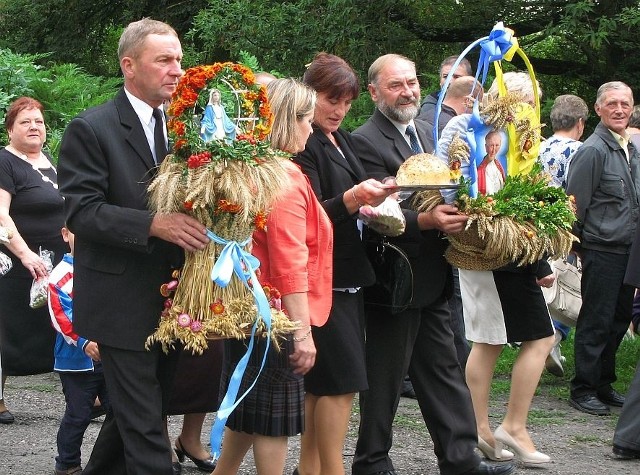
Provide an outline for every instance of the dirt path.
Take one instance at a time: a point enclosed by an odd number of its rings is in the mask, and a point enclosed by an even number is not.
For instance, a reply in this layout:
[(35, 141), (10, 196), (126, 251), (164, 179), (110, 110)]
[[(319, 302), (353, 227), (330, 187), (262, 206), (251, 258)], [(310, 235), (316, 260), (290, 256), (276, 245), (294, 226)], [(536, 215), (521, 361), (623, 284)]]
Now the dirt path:
[[(615, 475), (640, 474), (640, 461), (619, 461), (611, 457), (611, 441), (619, 409), (610, 417), (589, 416), (576, 411), (569, 407), (565, 400), (547, 394), (543, 386), (542, 394), (535, 398), (530, 416), (530, 431), (540, 450), (551, 456), (554, 462), (542, 469), (520, 467), (516, 473), (538, 475)], [(11, 425), (0, 425), (0, 475), (40, 475), (53, 473), (54, 458), (56, 453), (55, 438), (64, 403), (58, 375), (49, 374), (37, 376), (12, 378), (7, 381), (6, 396), (8, 404), (17, 421)], [(399, 475), (437, 474), (438, 472), (432, 444), (414, 400), (402, 399), (396, 421), (392, 456)], [(345, 463), (349, 474), (357, 430), (357, 406), (354, 411), (345, 451)], [(83, 462), (87, 459), (101, 423), (100, 419), (89, 426), (83, 447)], [(294, 437), (290, 442), (290, 452), (285, 473), (289, 475), (295, 466), (298, 453), (299, 439)], [(491, 415), (496, 427), (504, 412), (505, 401), (498, 401), (492, 408)], [(181, 417), (170, 417), (169, 429), (173, 440), (179, 432)], [(255, 474), (251, 458), (247, 457), (240, 473), (248, 475)], [(183, 475), (202, 474), (188, 461), (183, 468)], [(207, 441), (212, 418), (208, 417), (202, 440)]]

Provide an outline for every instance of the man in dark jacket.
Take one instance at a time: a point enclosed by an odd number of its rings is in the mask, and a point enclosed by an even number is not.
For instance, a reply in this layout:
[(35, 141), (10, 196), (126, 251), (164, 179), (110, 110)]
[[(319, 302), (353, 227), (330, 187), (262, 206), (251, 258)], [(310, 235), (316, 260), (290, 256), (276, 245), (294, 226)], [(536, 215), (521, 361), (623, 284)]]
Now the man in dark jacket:
[(147, 186), (167, 152), (166, 131), (161, 106), (174, 93), (181, 74), (182, 49), (177, 34), (169, 25), (148, 18), (128, 25), (121, 35), (118, 52), (125, 85), (111, 101), (86, 111), (71, 121), (65, 132), (60, 151), (59, 177), (69, 228), (75, 233), (74, 331), (98, 344), (111, 406), (92, 452), (84, 474), (104, 474), (169, 475), (173, 473), (170, 447), (164, 432), (163, 405), (166, 401), (172, 378), (171, 366), (158, 345), (146, 350), (145, 341), (156, 328), (164, 304), (159, 285), (170, 280), (172, 267), (180, 266), (183, 248), (191, 251), (204, 248), (208, 241), (204, 226), (187, 214), (154, 214), (147, 207)]
[(596, 415), (609, 415), (609, 405), (622, 406), (625, 398), (612, 388), (612, 383), (616, 380), (615, 363), (617, 349), (629, 325), (632, 310), (633, 288), (623, 281), (628, 262), (630, 248), (634, 238), (640, 209), (640, 157), (625, 130), (633, 108), (632, 90), (624, 83), (616, 81), (603, 84), (598, 90), (595, 109), (601, 121), (593, 133), (575, 153), (568, 171), (567, 194), (576, 196), (577, 220), (573, 233), (581, 240), (576, 250), (582, 258), (582, 306), (577, 322), (575, 338), (575, 376), (572, 380), (570, 404), (580, 411)]
[[(446, 242), (440, 232), (453, 233), (463, 231), (467, 218), (452, 205), (440, 205), (428, 212), (405, 211), (406, 232), (393, 240), (409, 257), (414, 278), (413, 300), (409, 308), (394, 315), (388, 306), (366, 308), (366, 360), (369, 389), (360, 394), (360, 428), (352, 470), (352, 475), (396, 475), (389, 453), (392, 441), (392, 426), (399, 399), (402, 380), (408, 369), (425, 422), (433, 439), (441, 475), (484, 474), (507, 475), (513, 472), (515, 466), (510, 463), (495, 465), (482, 462), (474, 452), (478, 440), (471, 398), (457, 359), (446, 296), (450, 293), (451, 269), (443, 257)], [(369, 176), (380, 179), (395, 175), (400, 165), (410, 156), (422, 150), (432, 150), (433, 144), (425, 123), (414, 119), (419, 109), (420, 91), (414, 63), (400, 55), (389, 54), (378, 58), (369, 69), (369, 91), (376, 106), (373, 116), (353, 133), (354, 141), (360, 141), (359, 155)]]

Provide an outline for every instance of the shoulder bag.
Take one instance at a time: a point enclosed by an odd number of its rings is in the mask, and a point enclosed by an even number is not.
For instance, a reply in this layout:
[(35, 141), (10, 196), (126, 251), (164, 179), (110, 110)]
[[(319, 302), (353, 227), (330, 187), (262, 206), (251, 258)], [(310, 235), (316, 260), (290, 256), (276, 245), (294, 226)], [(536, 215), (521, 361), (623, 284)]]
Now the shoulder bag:
[(551, 316), (552, 318), (572, 327), (576, 325), (582, 302), (581, 295), (581, 275), (582, 271), (579, 259), (575, 265), (569, 262), (565, 258), (551, 261), (550, 262), (555, 278), (554, 284), (549, 288), (542, 288), (543, 293)]
[(384, 237), (366, 242), (366, 252), (375, 272), (376, 281), (372, 286), (364, 288), (364, 304), (389, 307), (393, 315), (402, 312), (411, 304), (413, 296), (413, 274), (409, 259), (404, 251), (399, 247), (387, 241)]

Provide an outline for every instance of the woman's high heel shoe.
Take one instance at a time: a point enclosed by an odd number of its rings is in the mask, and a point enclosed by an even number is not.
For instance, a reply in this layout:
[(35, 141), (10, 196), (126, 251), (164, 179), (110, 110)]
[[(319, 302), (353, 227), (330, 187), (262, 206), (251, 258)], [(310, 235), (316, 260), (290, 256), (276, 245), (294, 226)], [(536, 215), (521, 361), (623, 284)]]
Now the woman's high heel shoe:
[(210, 472), (214, 470), (216, 466), (216, 462), (214, 460), (212, 456), (207, 459), (200, 459), (196, 458), (187, 452), (184, 448), (181, 442), (179, 436), (175, 442), (175, 451), (179, 461), (184, 463), (185, 456), (191, 460), (195, 464), (199, 470), (203, 471)]
[(483, 454), (487, 459), (494, 461), (508, 461), (513, 459), (514, 455), (513, 453), (505, 449), (500, 448), (500, 450), (491, 446), (485, 440), (478, 436), (478, 448)]
[(547, 463), (551, 461), (551, 458), (547, 455), (538, 451), (530, 452), (525, 451), (519, 443), (500, 425), (496, 430), (493, 437), (496, 439), (496, 451), (502, 449), (503, 444), (510, 446), (524, 465), (537, 465)]

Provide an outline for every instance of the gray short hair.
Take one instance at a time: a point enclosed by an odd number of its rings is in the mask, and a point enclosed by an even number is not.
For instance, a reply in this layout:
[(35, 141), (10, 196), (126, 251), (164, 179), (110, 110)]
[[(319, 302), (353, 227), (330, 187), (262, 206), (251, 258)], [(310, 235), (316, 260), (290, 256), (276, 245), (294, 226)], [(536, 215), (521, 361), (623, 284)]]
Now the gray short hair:
[(381, 56), (374, 61), (369, 68), (368, 73), (368, 82), (375, 85), (377, 84), (378, 74), (379, 76), (380, 72), (386, 64), (393, 60), (402, 60), (407, 62), (411, 64), (415, 68), (415, 63), (408, 58), (402, 55), (398, 54), (387, 54), (382, 56)]
[(628, 90), (632, 100), (633, 105), (633, 94), (631, 88), (625, 83), (621, 81), (612, 81), (602, 84), (598, 89), (596, 99), (596, 105), (602, 105), (603, 100), (606, 93), (612, 90)]
[(581, 97), (569, 94), (557, 96), (550, 112), (550, 117), (553, 131), (566, 131), (572, 129), (580, 118), (585, 122), (589, 114), (589, 109), (586, 103)]
[(172, 35), (178, 37), (177, 33), (172, 27), (165, 23), (145, 17), (144, 19), (131, 23), (125, 28), (120, 37), (118, 47), (118, 56), (119, 60), (127, 56), (135, 58), (138, 56), (147, 36), (152, 34), (163, 35)]

